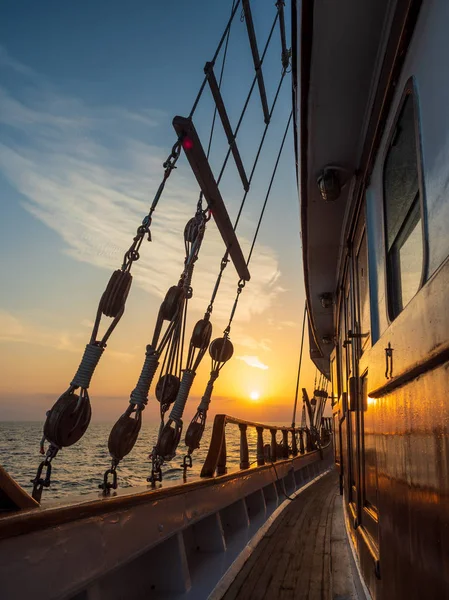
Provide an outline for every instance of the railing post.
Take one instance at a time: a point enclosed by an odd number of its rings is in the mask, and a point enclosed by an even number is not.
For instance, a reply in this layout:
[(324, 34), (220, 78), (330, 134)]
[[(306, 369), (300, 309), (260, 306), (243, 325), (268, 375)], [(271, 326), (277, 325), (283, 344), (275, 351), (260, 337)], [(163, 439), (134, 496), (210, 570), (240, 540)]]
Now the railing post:
[(256, 428), (257, 432), (257, 463), (260, 467), (261, 466), (265, 464), (264, 455), (263, 432), (263, 427), (258, 427)]
[(288, 430), (284, 429), (283, 431), (282, 429), (283, 443), (283, 457), (288, 459), (289, 455), (288, 436)]
[(221, 414), (215, 416), (213, 427), (211, 440), (209, 445), (209, 449), (201, 473), (200, 477), (213, 477), (218, 463), (222, 442), (225, 435), (226, 415)]
[(226, 465), (227, 461), (227, 457), (226, 442), (225, 432), (224, 431), (223, 435), (221, 447), (217, 465), (217, 475), (221, 475), (226, 474), (227, 470), (227, 466)]
[(312, 451), (314, 448), (312, 442), (310, 429), (306, 429), (305, 433), (306, 437), (306, 450), (308, 451)]
[(292, 452), (293, 456), (297, 456), (298, 454), (297, 442), (296, 438), (296, 434), (295, 429), (293, 429), (291, 430), (292, 440)]
[(249, 456), (247, 436), (247, 424), (239, 424), (240, 436), (240, 469), (249, 469)]
[(304, 433), (302, 429), (301, 428), (300, 435), (300, 454), (304, 454), (305, 453), (304, 440), (303, 435)]
[(276, 436), (277, 430), (275, 429), (270, 429), (271, 437), (271, 461), (274, 462), (277, 460), (277, 445)]

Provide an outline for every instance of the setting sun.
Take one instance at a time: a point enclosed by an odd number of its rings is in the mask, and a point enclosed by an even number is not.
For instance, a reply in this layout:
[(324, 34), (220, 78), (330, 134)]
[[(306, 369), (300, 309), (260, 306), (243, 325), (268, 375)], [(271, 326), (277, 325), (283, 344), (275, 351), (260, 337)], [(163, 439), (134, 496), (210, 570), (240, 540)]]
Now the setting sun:
[(250, 399), (254, 401), (259, 400), (260, 396), (260, 394), (259, 392), (254, 390), (250, 394)]

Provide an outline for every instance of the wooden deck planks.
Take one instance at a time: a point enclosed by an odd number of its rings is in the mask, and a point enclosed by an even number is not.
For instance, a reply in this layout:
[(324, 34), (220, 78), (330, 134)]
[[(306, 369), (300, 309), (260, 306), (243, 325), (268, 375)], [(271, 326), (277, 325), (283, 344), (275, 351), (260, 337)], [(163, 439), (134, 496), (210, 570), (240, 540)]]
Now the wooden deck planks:
[(299, 495), (273, 524), (243, 567), (224, 596), (224, 600), (330, 600), (332, 596), (331, 557), (331, 532), (335, 498), (339, 495), (337, 472), (331, 472)]

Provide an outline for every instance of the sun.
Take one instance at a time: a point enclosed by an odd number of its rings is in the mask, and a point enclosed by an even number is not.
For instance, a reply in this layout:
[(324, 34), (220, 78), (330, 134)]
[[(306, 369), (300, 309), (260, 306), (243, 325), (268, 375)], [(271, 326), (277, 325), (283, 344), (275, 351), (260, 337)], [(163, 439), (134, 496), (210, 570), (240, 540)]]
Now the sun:
[(260, 399), (260, 393), (256, 390), (252, 390), (250, 394), (250, 399), (254, 401), (256, 401)]

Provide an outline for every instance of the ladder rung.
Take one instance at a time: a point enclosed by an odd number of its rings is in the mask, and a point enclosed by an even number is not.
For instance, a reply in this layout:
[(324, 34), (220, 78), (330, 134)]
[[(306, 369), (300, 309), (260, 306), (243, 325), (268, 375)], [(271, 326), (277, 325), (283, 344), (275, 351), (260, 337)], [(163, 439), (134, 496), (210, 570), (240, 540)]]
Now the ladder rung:
[(187, 158), (214, 218), (230, 257), (240, 278), (249, 282), (250, 276), (247, 265), (224, 203), (203, 148), (191, 119), (177, 116), (173, 120), (173, 126), (181, 142)]
[(243, 7), (246, 25), (252, 53), (258, 84), (264, 116), (264, 120), (267, 125), (270, 121), (270, 117), (267, 100), (264, 82), (260, 61), (252, 15), (249, 0), (242, 0)]
[(204, 71), (207, 76), (209, 84), (218, 112), (226, 135), (240, 176), (242, 181), (243, 187), (245, 191), (249, 191), (249, 184), (241, 158), (235, 139), (223, 100), (215, 75), (213, 69), (213, 64), (207, 61)]
[(289, 65), (289, 55), (286, 44), (285, 18), (284, 17), (284, 0), (278, 0), (276, 5), (278, 9), (279, 15), (280, 32), (281, 40), (282, 53), (281, 55), (282, 65), (284, 69), (287, 69)]

